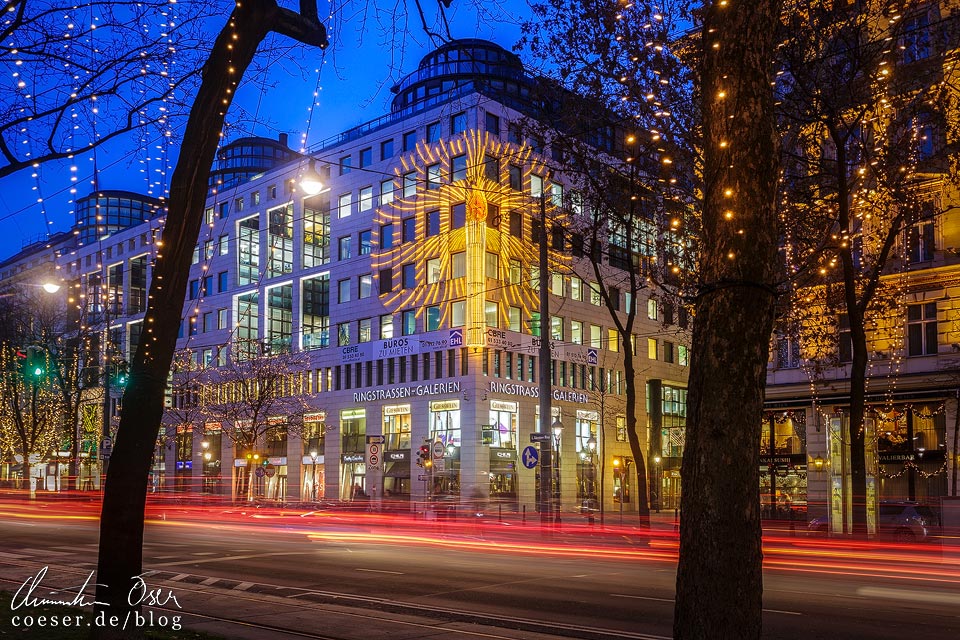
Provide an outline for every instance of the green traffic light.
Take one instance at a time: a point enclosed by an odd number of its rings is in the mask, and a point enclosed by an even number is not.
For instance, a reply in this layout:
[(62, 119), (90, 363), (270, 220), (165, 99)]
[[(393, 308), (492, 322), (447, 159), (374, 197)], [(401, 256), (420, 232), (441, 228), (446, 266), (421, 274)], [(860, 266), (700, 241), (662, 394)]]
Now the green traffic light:
[(37, 366), (34, 370), (34, 375), (38, 377), (42, 376), (43, 372), (44, 372), (42, 368), (38, 367)]

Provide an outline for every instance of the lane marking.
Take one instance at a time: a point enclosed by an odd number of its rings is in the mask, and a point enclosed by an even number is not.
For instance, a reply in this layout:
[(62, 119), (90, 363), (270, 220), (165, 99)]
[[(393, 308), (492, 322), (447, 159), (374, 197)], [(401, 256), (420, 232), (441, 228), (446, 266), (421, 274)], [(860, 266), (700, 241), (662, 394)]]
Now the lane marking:
[(787, 611), (782, 610), (768, 609), (764, 608), (761, 612), (775, 613), (787, 615), (802, 616), (803, 614), (799, 612)]
[(190, 555), (197, 556), (209, 556), (216, 555), (217, 552), (194, 552)]
[(168, 580), (177, 582), (189, 577), (190, 574), (178, 574), (174, 576), (168, 579)]
[(256, 583), (248, 582), (243, 582), (233, 587), (232, 591), (233, 590), (240, 591), (245, 591), (254, 586)]
[(219, 578), (215, 577), (210, 577), (200, 582), (200, 585), (207, 586), (213, 585), (219, 581)]
[(308, 555), (314, 555), (312, 551), (277, 552), (228, 556), (213, 558), (180, 560), (174, 562), (156, 563), (150, 563), (155, 567), (169, 567), (183, 565), (193, 565), (218, 562), (226, 562), (236, 560), (245, 560), (259, 558), (265, 558), (275, 556)]
[(949, 604), (960, 605), (960, 594), (943, 592), (876, 587), (861, 587), (856, 590), (857, 595), (868, 597), (881, 598), (914, 602), (924, 602), (942, 604)]
[(401, 572), (385, 570), (381, 570), (361, 568), (357, 568), (354, 570), (358, 571), (374, 573), (386, 574), (399, 575), (403, 575), (403, 573)]
[(627, 594), (618, 594), (614, 593), (608, 595), (615, 597), (656, 601), (663, 602), (674, 603), (674, 599), (670, 599), (654, 597), (633, 595)]

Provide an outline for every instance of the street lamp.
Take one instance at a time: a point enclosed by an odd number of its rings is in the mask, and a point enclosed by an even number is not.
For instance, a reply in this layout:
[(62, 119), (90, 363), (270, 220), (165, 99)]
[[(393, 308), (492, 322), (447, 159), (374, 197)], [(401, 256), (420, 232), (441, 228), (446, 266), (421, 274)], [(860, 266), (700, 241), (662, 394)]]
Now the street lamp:
[(556, 417), (551, 427), (554, 438), (554, 459), (553, 463), (554, 473), (554, 497), (556, 505), (555, 523), (560, 524), (561, 520), (560, 512), (561, 504), (561, 486), (560, 463), (560, 449), (563, 426), (559, 418)]
[(316, 474), (318, 457), (318, 452), (316, 449), (312, 449), (309, 454), (312, 462), (311, 498), (313, 502), (316, 502), (317, 498)]
[(208, 475), (209, 471), (208, 466), (212, 458), (212, 454), (209, 450), (210, 444), (205, 438), (200, 443), (202, 454), (202, 491), (205, 492), (209, 490), (209, 480)]
[(651, 501), (657, 514), (660, 512), (660, 499), (659, 492), (662, 488), (662, 482), (660, 470), (661, 458), (658, 454), (657, 456), (654, 456), (654, 478), (656, 483), (651, 496)]
[(587, 498), (588, 520), (590, 524), (594, 523), (593, 505), (596, 500), (596, 480), (595, 482), (596, 466), (595, 457), (597, 446), (597, 438), (591, 433), (586, 442), (586, 446), (589, 458), (590, 469), (589, 482), (586, 498)]
[(303, 190), (306, 194), (311, 196), (319, 194), (324, 188), (324, 185), (319, 174), (316, 169), (316, 160), (310, 159), (308, 167), (301, 178), (300, 185)]

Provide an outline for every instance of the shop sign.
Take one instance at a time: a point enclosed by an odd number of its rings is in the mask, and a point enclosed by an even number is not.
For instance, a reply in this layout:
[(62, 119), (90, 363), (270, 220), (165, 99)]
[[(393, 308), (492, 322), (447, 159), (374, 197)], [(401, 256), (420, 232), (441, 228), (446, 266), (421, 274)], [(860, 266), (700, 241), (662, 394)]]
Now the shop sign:
[(497, 459), (512, 460), (516, 460), (516, 452), (513, 450), (503, 450), (491, 449), (491, 458)]
[(458, 380), (453, 382), (401, 386), (368, 390), (370, 391), (355, 392), (353, 396), (354, 402), (360, 403), (394, 399), (403, 399), (413, 397), (459, 393), (461, 389), (461, 384)]
[(383, 415), (385, 416), (406, 415), (411, 413), (411, 404), (403, 404), (401, 405), (388, 405), (383, 407)]
[(419, 353), (420, 341), (409, 337), (379, 340), (375, 345), (375, 358), (380, 359), (410, 355)]
[(761, 463), (768, 465), (789, 465), (793, 463), (793, 456), (765, 456), (761, 455), (760, 458)]
[(598, 412), (594, 411), (577, 410), (576, 414), (577, 420), (582, 420), (596, 422), (599, 418)]
[(341, 420), (365, 419), (366, 410), (361, 408), (362, 409), (347, 409), (341, 410), (340, 415)]
[(325, 412), (321, 412), (309, 413), (303, 415), (304, 422), (322, 422), (326, 419)]
[(435, 412), (454, 411), (459, 410), (459, 400), (447, 400), (443, 401), (434, 401), (430, 403), (430, 411)]
[(463, 330), (459, 328), (456, 329), (450, 329), (448, 336), (449, 345), (452, 349), (452, 347), (461, 347), (464, 343)]
[(491, 328), (487, 328), (485, 336), (485, 346), (491, 348), (513, 350), (520, 346), (520, 342), (521, 334), (515, 334), (502, 329)]
[[(302, 458), (302, 464), (307, 465), (313, 465), (314, 461), (312, 457), (308, 455), (304, 455)], [(315, 464), (320, 465), (324, 464), (324, 455), (318, 455)]]
[(350, 454), (342, 454), (341, 459), (343, 463), (359, 463), (364, 462), (364, 457), (365, 457), (363, 453), (352, 453)]
[(913, 462), (916, 456), (912, 453), (890, 453), (881, 452), (877, 454), (881, 463), (896, 462)]
[[(513, 383), (490, 381), (488, 384), (488, 391), (494, 393), (527, 397), (532, 398), (539, 398), (539, 388), (536, 386)], [(588, 394), (577, 391), (561, 389), (553, 389), (551, 395), (554, 400), (586, 404), (590, 402)]]
[(490, 400), (490, 409), (494, 411), (501, 411), (505, 412), (516, 413), (518, 409), (518, 405), (514, 402), (507, 402), (496, 400)]
[(268, 464), (277, 465), (286, 465), (287, 461), (286, 457), (279, 456), (277, 457), (268, 457)]
[(390, 462), (400, 462), (404, 461), (409, 460), (410, 452), (406, 450), (401, 450), (397, 451), (389, 451), (385, 452), (385, 459)]
[(342, 364), (357, 362), (366, 359), (370, 359), (369, 347), (369, 343), (361, 344), (345, 346), (340, 348), (340, 360)]

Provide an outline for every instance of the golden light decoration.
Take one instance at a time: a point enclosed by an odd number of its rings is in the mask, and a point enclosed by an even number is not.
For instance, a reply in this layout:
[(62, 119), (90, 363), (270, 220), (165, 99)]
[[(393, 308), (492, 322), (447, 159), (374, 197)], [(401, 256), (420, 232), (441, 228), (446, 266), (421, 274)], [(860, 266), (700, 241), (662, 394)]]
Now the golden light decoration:
[[(529, 286), (511, 286), (530, 282), (525, 278), (539, 262), (530, 242), (534, 220), (539, 218), (540, 198), (530, 196), (532, 183), (539, 179), (547, 218), (553, 224), (562, 223), (565, 214), (558, 202), (548, 195), (547, 167), (527, 144), (505, 143), (477, 130), (469, 130), (459, 137), (435, 143), (419, 142), (414, 152), (402, 159), (395, 178), (395, 192), (401, 195), (375, 211), (375, 230), (392, 223), (399, 231), (407, 219), (414, 218), (416, 241), (394, 243), (392, 248), (375, 253), (372, 264), (384, 308), (391, 312), (413, 308), (418, 318), (426, 315), (426, 309), (446, 301), (465, 301), (466, 346), (483, 346), (487, 326), (486, 303), (497, 303), (497, 327), (509, 326), (508, 307), (518, 307), (526, 317), (538, 308), (536, 290)], [(378, 281), (382, 270), (390, 268), (393, 274), (402, 274), (403, 266), (413, 264), (418, 286), (404, 289), (402, 279), (387, 293)], [(441, 305), (439, 327), (453, 326), (453, 304)], [(511, 213), (521, 213), (522, 231), (520, 239), (510, 233)], [(510, 167), (521, 169), (521, 191), (510, 187)], [(411, 174), (415, 172), (417, 189), (415, 195), (401, 196)], [(428, 236), (428, 220), (433, 213), (440, 221), (438, 232)], [(497, 274), (488, 274), (488, 254), (495, 257)], [(551, 270), (556, 270), (565, 257), (552, 254)], [(454, 208), (462, 207), (463, 219), (454, 220)], [(462, 260), (462, 272), (454, 273), (455, 262)], [(455, 158), (458, 176), (453, 175)], [(541, 241), (547, 242), (545, 229)]]

